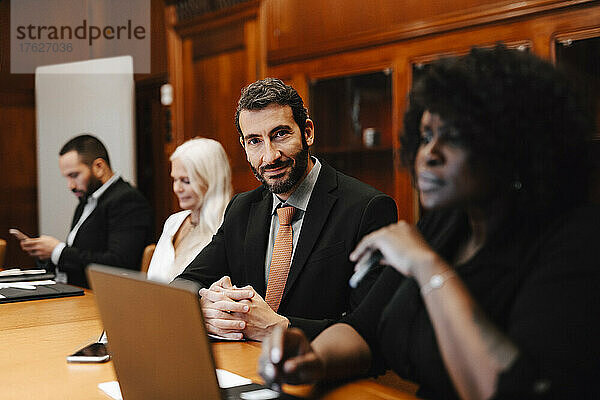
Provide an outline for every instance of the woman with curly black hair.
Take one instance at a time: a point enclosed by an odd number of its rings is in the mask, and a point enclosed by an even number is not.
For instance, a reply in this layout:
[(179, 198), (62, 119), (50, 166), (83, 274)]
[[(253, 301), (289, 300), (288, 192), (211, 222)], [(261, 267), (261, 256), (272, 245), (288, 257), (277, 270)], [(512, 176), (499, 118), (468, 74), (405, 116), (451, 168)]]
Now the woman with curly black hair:
[(279, 331), (264, 343), (259, 369), (267, 381), (297, 383), (377, 373), (389, 368), (420, 385), (418, 396), (430, 398), (600, 398), (600, 325), (597, 320), (600, 313), (600, 249), (597, 232), (600, 225), (600, 209), (585, 205), (589, 170), (586, 160), (586, 139), (593, 131), (593, 124), (562, 76), (554, 67), (530, 54), (498, 46), (492, 50), (474, 49), (465, 57), (440, 60), (430, 66), (412, 88), (402, 140), (401, 158), (410, 170), (425, 213), (416, 228), (402, 221), (372, 233), (362, 240), (350, 257), (355, 261), (379, 251), (382, 264), (389, 265), (357, 310), (323, 332), (310, 345), (299, 330)]

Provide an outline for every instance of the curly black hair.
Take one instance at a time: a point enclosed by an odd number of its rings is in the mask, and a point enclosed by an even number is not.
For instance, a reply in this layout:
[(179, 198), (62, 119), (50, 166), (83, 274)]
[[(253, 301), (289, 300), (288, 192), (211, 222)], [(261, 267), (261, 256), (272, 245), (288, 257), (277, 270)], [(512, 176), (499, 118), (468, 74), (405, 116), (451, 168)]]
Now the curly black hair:
[(586, 141), (594, 132), (594, 123), (588, 108), (581, 105), (581, 100), (566, 77), (551, 64), (527, 52), (508, 49), (500, 44), (491, 49), (473, 48), (467, 56), (441, 59), (431, 64), (415, 82), (409, 96), (409, 105), (404, 117), (404, 133), (401, 138), (400, 156), (404, 165), (409, 168), (414, 181), (414, 163), (420, 143), (420, 122), (424, 110), (439, 114), (444, 121), (458, 130), (465, 147), (469, 151), (471, 167), (484, 172), (492, 185), (502, 191), (518, 193), (521, 205), (530, 210), (564, 207), (582, 202), (586, 197), (590, 170), (586, 152)]
[(300, 128), (300, 132), (304, 132), (306, 121), (308, 118), (308, 111), (303, 102), (302, 98), (292, 86), (287, 85), (282, 81), (276, 78), (266, 78), (250, 84), (242, 89), (235, 115), (235, 126), (241, 138), (243, 135), (239, 123), (239, 118), (241, 110), (260, 110), (265, 108), (272, 104), (286, 105), (290, 106), (295, 121)]

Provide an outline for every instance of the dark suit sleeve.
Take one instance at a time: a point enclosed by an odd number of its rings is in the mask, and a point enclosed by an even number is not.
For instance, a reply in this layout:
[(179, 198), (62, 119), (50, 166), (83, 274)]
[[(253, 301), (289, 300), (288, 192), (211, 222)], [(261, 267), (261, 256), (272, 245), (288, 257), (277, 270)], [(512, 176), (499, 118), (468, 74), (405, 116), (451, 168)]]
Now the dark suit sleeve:
[[(397, 222), (397, 210), (395, 202), (391, 197), (383, 194), (379, 194), (370, 199), (366, 206), (363, 208), (359, 226), (356, 231), (355, 241), (352, 250), (365, 235), (390, 224)], [(350, 308), (348, 312), (354, 310), (366, 296), (369, 291), (383, 270), (383, 266), (379, 266), (374, 268), (363, 278), (358, 287), (352, 290), (350, 296)], [(286, 316), (290, 321), (290, 326), (302, 329), (309, 339), (316, 337), (321, 331), (338, 321), (331, 319), (316, 320)]]
[[(174, 281), (182, 279), (195, 282), (202, 287), (207, 288), (214, 282), (226, 275), (230, 275), (227, 258), (225, 244), (224, 222), (215, 234), (210, 242), (196, 257)], [(230, 202), (225, 210), (224, 221), (227, 219), (231, 206), (235, 201), (238, 195), (236, 195)]]
[[(132, 190), (103, 204), (99, 204), (94, 212), (102, 213), (102, 218), (106, 218), (106, 232), (96, 232), (98, 241), (107, 243), (103, 250), (86, 250), (75, 247), (64, 247), (60, 257), (58, 267), (68, 274), (73, 272), (80, 273), (89, 263), (96, 263), (132, 269), (139, 269), (142, 251), (149, 240), (152, 220), (150, 207), (141, 194)], [(107, 235), (101, 238), (100, 235)]]

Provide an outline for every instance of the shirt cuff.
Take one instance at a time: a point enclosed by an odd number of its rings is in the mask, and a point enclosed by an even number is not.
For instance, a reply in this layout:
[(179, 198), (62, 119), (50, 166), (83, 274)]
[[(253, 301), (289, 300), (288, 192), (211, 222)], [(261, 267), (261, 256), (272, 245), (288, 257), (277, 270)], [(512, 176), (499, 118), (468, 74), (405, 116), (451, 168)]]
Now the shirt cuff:
[(53, 264), (57, 266), (59, 262), (63, 249), (66, 247), (66, 243), (62, 242), (57, 245), (56, 245), (51, 254), (51, 260)]

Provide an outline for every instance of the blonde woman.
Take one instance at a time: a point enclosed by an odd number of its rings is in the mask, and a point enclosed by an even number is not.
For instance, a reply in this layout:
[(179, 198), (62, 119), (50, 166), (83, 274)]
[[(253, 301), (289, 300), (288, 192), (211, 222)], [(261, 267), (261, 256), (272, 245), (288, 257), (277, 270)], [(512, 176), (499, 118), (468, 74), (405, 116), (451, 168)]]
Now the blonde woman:
[(183, 210), (170, 216), (166, 221), (151, 261), (148, 272), (148, 278), (156, 281), (169, 282), (182, 272), (185, 268), (210, 241), (222, 222), (224, 211), (232, 196), (231, 173), (229, 162), (226, 154), (220, 143), (214, 140), (205, 138), (194, 138), (180, 145), (170, 157), (173, 182), (173, 190), (179, 201), (179, 205)]

